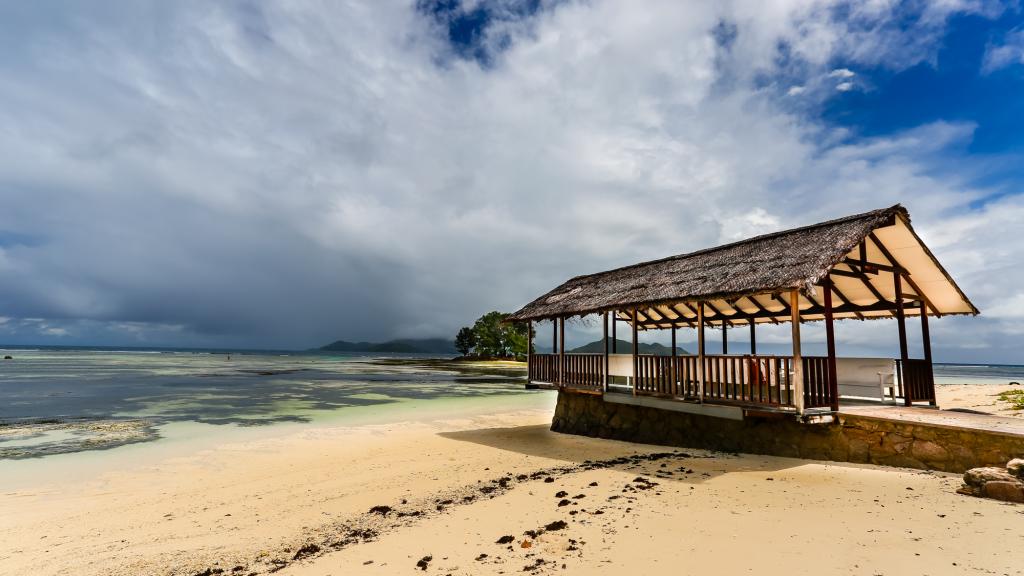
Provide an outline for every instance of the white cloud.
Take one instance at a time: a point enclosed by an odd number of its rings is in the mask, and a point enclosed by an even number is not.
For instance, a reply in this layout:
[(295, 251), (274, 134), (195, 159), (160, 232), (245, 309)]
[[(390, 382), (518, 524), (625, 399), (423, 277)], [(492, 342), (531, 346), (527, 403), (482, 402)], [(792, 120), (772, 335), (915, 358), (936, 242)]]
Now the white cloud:
[(1024, 64), (1024, 30), (1017, 29), (1007, 34), (1001, 43), (988, 45), (982, 62), (981, 72), (986, 75), (1003, 68), (1018, 64)]
[[(24, 28), (0, 61), (0, 180), (4, 195), (0, 229), (40, 235), (41, 243), (4, 249), (0, 313), (122, 325), (133, 339), (147, 325), (161, 338), (302, 347), (337, 338), (447, 333), (489, 309), (512, 309), (569, 276), (712, 245), (739, 236), (905, 201), (924, 230), (957, 225), (979, 193), (969, 187), (971, 167), (950, 175), (947, 148), (969, 141), (972, 127), (938, 123), (887, 138), (856, 142), (826, 128), (759, 84), (762, 77), (785, 78), (789, 91), (833, 74), (829, 61), (904, 66), (933, 58), (947, 15), (966, 6), (931, 12), (907, 31), (891, 25), (896, 8), (880, 1), (839, 21), (829, 1), (656, 2), (639, 11), (634, 3), (597, 0), (552, 4), (527, 23), (506, 23), (511, 44), (487, 67), (453, 57), (442, 33), (409, 3), (306, 1), (245, 7), (197, 2), (138, 4), (123, 13), (82, 7)], [(955, 247), (953, 272), (985, 246), (968, 238)], [(983, 281), (969, 276), (964, 286), (983, 308), (999, 296), (982, 292)], [(722, 46), (712, 32), (722, 21), (735, 24), (735, 40)], [(780, 65), (779, 46), (785, 46), (791, 59)], [(999, 283), (1024, 280), (1010, 272)], [(1011, 242), (1005, 250), (1024, 256)]]
[(838, 80), (835, 86), (835, 90), (841, 92), (847, 92), (852, 90), (856, 86), (852, 80), (856, 75), (853, 71), (845, 68), (841, 68), (830, 71), (827, 77)]
[(770, 214), (762, 208), (755, 209), (726, 218), (722, 222), (722, 242), (734, 241), (780, 230), (780, 223), (777, 217)]

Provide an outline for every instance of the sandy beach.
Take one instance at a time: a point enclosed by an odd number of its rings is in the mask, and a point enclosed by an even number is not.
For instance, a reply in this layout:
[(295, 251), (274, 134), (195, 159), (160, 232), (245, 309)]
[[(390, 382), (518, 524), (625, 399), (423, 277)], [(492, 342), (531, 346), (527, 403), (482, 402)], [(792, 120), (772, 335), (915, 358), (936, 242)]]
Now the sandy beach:
[(0, 1), (0, 471), (0, 576), (745, 576), (1024, 576), (1024, 233), (1024, 0), (657, 0), (240, 0)]
[[(957, 495), (959, 476), (890, 468), (667, 448), (555, 434), (548, 431), (550, 410), (546, 408), (477, 412), (356, 426), (319, 426), (251, 440), (235, 441), (152, 462), (118, 461), (105, 469), (75, 476), (55, 463), (49, 474), (30, 483), (0, 483), (0, 574), (248, 574), (323, 575), (425, 573), (450, 574), (557, 573), (597, 574), (695, 572), (782, 574), (828, 573), (872, 574), (1023, 573), (1020, 551), (1024, 542), (1023, 507)], [(993, 401), (1001, 386), (941, 386), (942, 406), (1003, 412)]]

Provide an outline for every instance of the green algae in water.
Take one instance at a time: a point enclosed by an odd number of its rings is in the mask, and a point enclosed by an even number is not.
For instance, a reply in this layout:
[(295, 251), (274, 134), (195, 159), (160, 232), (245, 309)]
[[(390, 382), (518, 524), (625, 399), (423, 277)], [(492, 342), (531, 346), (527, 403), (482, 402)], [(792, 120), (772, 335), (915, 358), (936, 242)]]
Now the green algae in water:
[[(0, 440), (7, 452), (0, 452), (0, 458), (23, 457), (27, 454), (45, 455), (151, 441), (184, 430), (210, 437), (223, 436), (218, 430), (266, 428), (280, 425), (337, 424), (415, 419), (467, 410), (509, 410), (545, 407), (551, 403), (524, 388), (524, 365), (469, 365), (434, 359), (399, 359), (343, 358), (301, 354), (285, 356), (267, 354), (125, 353), (37, 351), (22, 353), (0, 373), (0, 429), (33, 421), (95, 423), (101, 428), (47, 429), (37, 427), (17, 444)], [(119, 422), (146, 422), (130, 435)], [(175, 426), (179, 423), (204, 425), (200, 428)]]

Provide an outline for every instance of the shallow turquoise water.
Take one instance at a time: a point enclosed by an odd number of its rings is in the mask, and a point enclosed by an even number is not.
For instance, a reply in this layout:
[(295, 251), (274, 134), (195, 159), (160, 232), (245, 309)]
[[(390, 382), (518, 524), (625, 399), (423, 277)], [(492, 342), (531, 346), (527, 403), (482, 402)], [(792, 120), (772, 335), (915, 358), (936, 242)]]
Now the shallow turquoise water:
[[(145, 437), (146, 443), (222, 438), (246, 429), (249, 437), (257, 429), (336, 423), (343, 425), (417, 419), (426, 414), (464, 414), (478, 411), (544, 408), (554, 404), (549, 393), (524, 390), (522, 371), (426, 367), (355, 355), (297, 354), (219, 354), (198, 352), (11, 350), (12, 360), (0, 361), (0, 423), (19, 423), (57, 420), (68, 423), (139, 419), (152, 423), (152, 433)], [(0, 434), (0, 449), (33, 448), (33, 454), (77, 450), (89, 434), (41, 425), (21, 434)], [(1001, 384), (1024, 380), (1024, 366), (935, 365), (937, 384)], [(116, 440), (101, 447), (119, 446)]]
[(465, 370), (440, 370), (408, 365), (389, 365), (367, 357), (311, 354), (280, 355), (185, 353), (62, 351), (13, 351), (14, 359), (0, 362), (0, 421), (59, 418), (143, 417), (160, 421), (193, 421), (211, 424), (264, 425), (282, 422), (302, 422), (341, 408), (383, 405), (405, 400), (486, 397), (523, 394), (522, 374)]
[[(151, 422), (156, 433), (146, 438), (161, 443), (202, 439), (213, 440), (243, 435), (251, 438), (258, 429), (277, 429), (322, 424), (351, 425), (417, 419), (433, 415), (546, 407), (551, 403), (542, 393), (523, 389), (523, 371), (465, 367), (441, 369), (360, 356), (309, 354), (239, 354), (19, 350), (10, 352), (15, 359), (0, 362), (0, 423), (17, 424), (36, 422), (88, 423), (137, 418)], [(0, 435), (0, 449), (34, 448), (33, 454), (50, 451), (76, 451), (84, 436), (44, 424), (29, 428), (29, 433)], [(120, 445), (119, 452), (132, 447)]]

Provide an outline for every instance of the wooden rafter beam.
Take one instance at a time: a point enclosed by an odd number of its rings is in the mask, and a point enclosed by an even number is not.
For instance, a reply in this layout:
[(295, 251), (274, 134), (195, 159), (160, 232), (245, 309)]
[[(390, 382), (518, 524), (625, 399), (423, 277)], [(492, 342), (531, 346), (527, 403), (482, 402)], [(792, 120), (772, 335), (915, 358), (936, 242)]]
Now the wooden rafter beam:
[[(769, 313), (770, 311), (765, 308), (756, 298), (755, 296), (747, 296), (746, 299), (752, 303), (760, 312)], [(777, 319), (771, 319), (772, 323), (777, 324), (779, 323)]]
[(867, 288), (878, 301), (882, 302), (886, 301), (886, 299), (871, 282), (867, 275), (860, 271), (851, 267), (850, 271), (841, 270), (833, 268), (830, 272), (832, 274), (855, 278), (861, 281), (863, 285)]
[[(896, 303), (886, 301), (866, 306), (853, 306), (847, 305), (833, 306), (832, 310), (835, 315), (857, 312), (877, 312), (881, 311), (890, 312), (898, 310)], [(742, 320), (748, 322), (766, 318), (771, 319), (789, 318), (791, 316), (785, 312), (770, 312), (766, 314), (762, 312), (745, 315), (734, 320)], [(818, 304), (810, 308), (800, 310), (801, 316), (824, 315), (826, 309)], [(671, 324), (654, 322), (641, 323), (641, 327), (648, 328), (669, 328)], [(904, 310), (914, 310), (921, 307), (915, 304), (905, 304)]]
[[(670, 308), (679, 315), (679, 317), (685, 319), (683, 320), (692, 321), (678, 308), (678, 304), (672, 304), (671, 303)], [(694, 321), (697, 319), (695, 318), (692, 320)]]
[(676, 308), (675, 305), (669, 304), (665, 304), (663, 307), (672, 312), (676, 316), (672, 320), (678, 323), (684, 323), (688, 325), (690, 324), (690, 322), (683, 313)]
[(672, 318), (662, 312), (652, 305), (648, 307), (642, 312), (638, 309), (637, 311), (638, 317), (642, 317), (639, 321), (639, 327), (643, 329), (648, 329), (652, 327), (665, 327), (683, 325), (690, 327), (694, 327), (696, 323), (690, 320), (673, 305), (665, 305), (671, 310), (679, 316)]
[(874, 245), (888, 262), (891, 265), (890, 272), (904, 269), (892, 255), (888, 250), (872, 231), (868, 234), (868, 238)]
[(729, 321), (729, 315), (724, 314), (723, 312), (713, 305), (713, 303), (709, 301), (705, 301), (705, 304), (716, 314), (716, 318), (710, 319), (713, 321), (719, 319), (721, 319), (724, 325), (731, 326), (731, 324)]
[(860, 276), (857, 272), (852, 270), (836, 269), (832, 269), (829, 273), (835, 276), (841, 276), (853, 278), (860, 278)]
[(677, 314), (676, 322), (684, 324), (688, 327), (695, 327), (695, 320), (689, 320), (683, 312), (678, 309), (677, 304), (671, 304), (666, 306)]
[(812, 304), (812, 307), (817, 306), (821, 306), (821, 305), (809, 292), (805, 294), (804, 293), (804, 297)]
[(853, 267), (857, 267), (866, 273), (872, 273), (865, 269), (875, 269), (875, 271), (879, 270), (891, 272), (895, 269), (893, 266), (886, 264), (879, 263), (847, 257), (842, 260), (842, 263)]
[(649, 306), (645, 311), (647, 316), (651, 318), (651, 313), (656, 314), (660, 320), (666, 319), (666, 316), (664, 315), (653, 306)]
[[(681, 316), (675, 309), (668, 305), (658, 305), (667, 310), (674, 315), (670, 317), (663, 314), (662, 315), (672, 320), (676, 320)], [(661, 314), (663, 312), (660, 310), (657, 311)]]
[(920, 300), (922, 300), (928, 308), (930, 308), (937, 317), (941, 317), (941, 314), (920, 288), (914, 281), (904, 267), (903, 268), (895, 258), (882, 243), (872, 231), (868, 236), (885, 258), (892, 264), (896, 271), (902, 272), (902, 277), (911, 287)]
[[(833, 281), (829, 281), (826, 289), (831, 289), (833, 293), (837, 296), (844, 305), (855, 306), (836, 285)], [(862, 320), (866, 318), (859, 312), (854, 312), (855, 316)]]
[(791, 316), (790, 306), (789, 302), (780, 297), (780, 295), (774, 292), (771, 296), (773, 300), (782, 305), (784, 309), (778, 312), (774, 312), (775, 315), (784, 314), (787, 316)]

